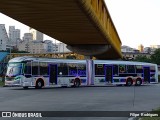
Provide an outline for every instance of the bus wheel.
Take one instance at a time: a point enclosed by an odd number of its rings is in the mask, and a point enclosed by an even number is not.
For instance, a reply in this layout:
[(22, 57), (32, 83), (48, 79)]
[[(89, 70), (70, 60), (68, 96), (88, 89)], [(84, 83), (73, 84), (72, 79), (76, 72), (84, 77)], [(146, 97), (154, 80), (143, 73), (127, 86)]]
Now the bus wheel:
[(80, 79), (78, 78), (77, 77), (74, 81), (74, 87), (79, 87), (80, 85)]
[(27, 89), (28, 89), (28, 86), (25, 86), (22, 88)]
[(132, 86), (133, 82), (131, 78), (128, 78), (126, 82), (126, 86)]
[(135, 85), (138, 86), (139, 86), (143, 83), (142, 82), (141, 78), (137, 78), (136, 81)]
[(42, 79), (38, 80), (37, 80), (35, 88), (37, 89), (41, 89), (44, 85), (44, 83)]

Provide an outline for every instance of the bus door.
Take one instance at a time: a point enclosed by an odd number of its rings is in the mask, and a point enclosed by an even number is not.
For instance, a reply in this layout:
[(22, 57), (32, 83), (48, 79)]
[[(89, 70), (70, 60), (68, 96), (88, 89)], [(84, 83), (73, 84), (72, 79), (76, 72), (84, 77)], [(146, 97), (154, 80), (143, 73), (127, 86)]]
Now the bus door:
[(49, 79), (50, 83), (54, 83), (57, 84), (57, 65), (55, 64), (49, 64)]
[(111, 83), (112, 83), (113, 79), (113, 66), (111, 65), (106, 65), (105, 74), (105, 78), (106, 82)]
[(150, 84), (150, 67), (143, 67), (143, 72), (144, 82), (149, 82)]

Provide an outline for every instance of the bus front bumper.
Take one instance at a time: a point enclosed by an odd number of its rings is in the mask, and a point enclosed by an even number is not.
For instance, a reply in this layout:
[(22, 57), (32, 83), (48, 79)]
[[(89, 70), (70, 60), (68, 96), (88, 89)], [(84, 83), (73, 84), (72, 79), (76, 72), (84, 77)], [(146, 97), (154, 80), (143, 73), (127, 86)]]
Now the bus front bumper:
[(5, 86), (21, 86), (20, 81), (20, 80), (16, 81), (5, 81)]

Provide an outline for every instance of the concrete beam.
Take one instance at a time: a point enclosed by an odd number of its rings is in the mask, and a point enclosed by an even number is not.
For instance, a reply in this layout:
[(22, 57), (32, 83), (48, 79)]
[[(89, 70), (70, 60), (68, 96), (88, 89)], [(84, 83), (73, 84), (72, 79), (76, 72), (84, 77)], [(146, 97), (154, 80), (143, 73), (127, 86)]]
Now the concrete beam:
[(96, 45), (92, 44), (94, 45), (91, 44), (89, 45), (67, 45), (67, 48), (72, 51), (78, 54), (79, 54), (87, 56), (92, 56), (101, 54), (109, 50), (110, 48), (111, 50), (111, 45)]

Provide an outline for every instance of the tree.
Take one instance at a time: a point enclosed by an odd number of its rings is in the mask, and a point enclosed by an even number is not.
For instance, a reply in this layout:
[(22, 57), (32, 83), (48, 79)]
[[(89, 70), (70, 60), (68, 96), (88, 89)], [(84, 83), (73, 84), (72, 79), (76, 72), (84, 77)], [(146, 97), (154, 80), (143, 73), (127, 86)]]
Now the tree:
[(144, 62), (151, 62), (151, 59), (146, 57), (147, 56), (138, 55), (135, 59), (135, 61)]
[(160, 48), (158, 49), (157, 49), (153, 52), (155, 53), (151, 55), (151, 60), (152, 62), (157, 64), (160, 65)]

